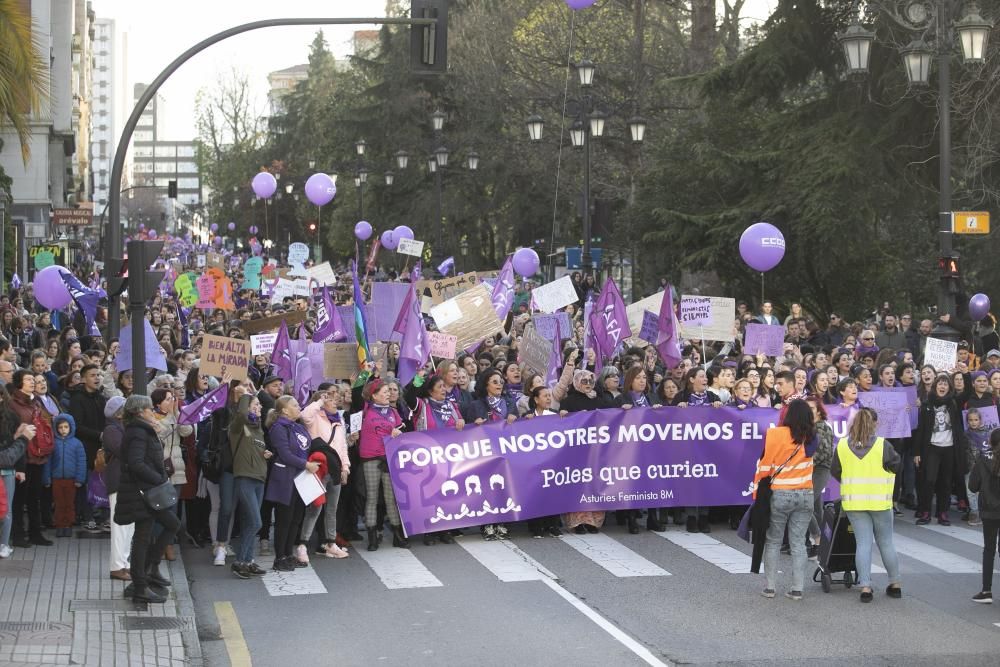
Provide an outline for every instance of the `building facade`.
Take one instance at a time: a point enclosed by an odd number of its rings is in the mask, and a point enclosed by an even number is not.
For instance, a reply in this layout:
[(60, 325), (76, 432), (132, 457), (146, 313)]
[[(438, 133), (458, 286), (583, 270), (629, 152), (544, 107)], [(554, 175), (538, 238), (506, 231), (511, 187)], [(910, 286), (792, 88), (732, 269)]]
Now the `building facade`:
[(268, 99), (271, 116), (285, 114), (285, 107), (282, 100), (288, 93), (292, 92), (298, 83), (308, 78), (308, 64), (303, 64), (272, 72), (267, 75), (269, 86)]

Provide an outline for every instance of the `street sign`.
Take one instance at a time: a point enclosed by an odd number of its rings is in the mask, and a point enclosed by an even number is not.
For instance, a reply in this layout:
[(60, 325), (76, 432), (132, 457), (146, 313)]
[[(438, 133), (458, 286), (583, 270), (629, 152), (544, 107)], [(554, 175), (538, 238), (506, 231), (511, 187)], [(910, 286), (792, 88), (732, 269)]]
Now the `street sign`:
[(956, 211), (952, 213), (952, 232), (956, 234), (988, 234), (990, 230), (990, 214), (986, 211)]
[(80, 208), (55, 208), (52, 212), (52, 223), (55, 225), (80, 226), (87, 226), (92, 224), (93, 220), (93, 211), (92, 207), (85, 207), (81, 206)]

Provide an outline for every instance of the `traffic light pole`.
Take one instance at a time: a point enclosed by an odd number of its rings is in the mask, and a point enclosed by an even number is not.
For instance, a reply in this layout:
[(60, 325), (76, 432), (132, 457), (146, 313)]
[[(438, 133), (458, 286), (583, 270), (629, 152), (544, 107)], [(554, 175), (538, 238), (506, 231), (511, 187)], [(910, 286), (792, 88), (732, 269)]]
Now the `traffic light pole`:
[(149, 268), (156, 260), (164, 245), (164, 241), (153, 241), (133, 240), (128, 243), (128, 251), (130, 267), (129, 308), (131, 335), (131, 348), (133, 383), (133, 394), (145, 395), (147, 391), (145, 341), (145, 318), (147, 302), (152, 298), (165, 275), (165, 271), (154, 271)]
[[(236, 35), (263, 28), (290, 26), (374, 24), (419, 26), (422, 37), (412, 39), (423, 40), (423, 46), (416, 50), (423, 55), (420, 62), (431, 67), (444, 67), (444, 37), (447, 33), (447, 0), (412, 0), (411, 14), (437, 15), (431, 18), (284, 18), (257, 21), (233, 27), (206, 38), (185, 51), (170, 63), (149, 85), (140, 97), (126, 123), (118, 142), (112, 167), (110, 191), (109, 195), (110, 223), (104, 250), (105, 263), (122, 260), (123, 236), (120, 221), (120, 190), (128, 148), (143, 111), (169, 77), (191, 58), (210, 46)], [(108, 338), (119, 336), (121, 323), (121, 300), (112, 296), (109, 300)], [(135, 378), (139, 378), (144, 371), (137, 368)]]
[[(950, 114), (951, 102), (950, 65), (951, 53), (942, 51), (938, 55), (938, 67), (939, 157), (939, 249), (940, 257), (949, 258), (953, 256), (952, 231), (951, 134), (951, 123)], [(939, 278), (938, 315), (947, 313), (953, 318), (956, 314), (955, 295), (951, 283), (959, 278)]]

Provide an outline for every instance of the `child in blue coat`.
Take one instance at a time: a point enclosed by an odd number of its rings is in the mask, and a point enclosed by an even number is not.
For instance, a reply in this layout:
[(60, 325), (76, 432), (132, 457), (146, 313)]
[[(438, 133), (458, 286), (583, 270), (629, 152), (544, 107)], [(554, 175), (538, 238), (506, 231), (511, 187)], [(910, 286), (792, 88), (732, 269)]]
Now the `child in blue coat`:
[(75, 516), (75, 502), (76, 490), (84, 484), (87, 474), (86, 452), (82, 443), (75, 435), (75, 421), (70, 414), (61, 413), (54, 420), (54, 449), (43, 469), (43, 484), (47, 487), (52, 487), (52, 493), (55, 509), (53, 522), (56, 528), (56, 537), (72, 537), (72, 526)]

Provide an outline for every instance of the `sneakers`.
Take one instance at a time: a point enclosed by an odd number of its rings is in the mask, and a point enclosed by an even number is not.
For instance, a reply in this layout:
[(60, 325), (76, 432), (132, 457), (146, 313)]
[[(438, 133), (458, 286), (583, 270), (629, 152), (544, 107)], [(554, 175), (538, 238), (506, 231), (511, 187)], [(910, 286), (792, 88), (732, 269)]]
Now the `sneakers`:
[(811, 544), (807, 548), (807, 556), (809, 561), (818, 562), (818, 546)]
[(236, 562), (232, 564), (231, 569), (233, 575), (240, 579), (245, 580), (250, 579), (251, 575), (247, 572), (245, 566), (241, 563)]
[(972, 600), (977, 603), (986, 604), (992, 604), (993, 599), (991, 591), (982, 591), (973, 596)]
[(930, 523), (930, 512), (918, 512), (916, 519), (916, 525), (926, 525)]
[(864, 590), (860, 592), (860, 601), (863, 603), (869, 603), (873, 601), (873, 592), (870, 590), (864, 591)]
[(951, 524), (947, 514), (943, 512), (937, 515), (937, 524), (944, 526), (950, 526)]
[(349, 554), (346, 550), (340, 548), (334, 543), (327, 544), (323, 555), (329, 558), (347, 558)]
[(94, 520), (89, 520), (84, 527), (86, 531), (93, 533), (97, 533), (102, 532), (102, 529), (98, 526)]
[(583, 524), (585, 529), (588, 534), (596, 534), (600, 532), (599, 528), (595, 526), (588, 524)]
[(12, 555), (13, 549), (8, 545), (4, 544), (0, 544), (0, 559), (4, 559), (8, 558)]
[(559, 537), (563, 535), (562, 530), (558, 527), (554, 526), (550, 526), (547, 530), (549, 536), (554, 537)]
[(504, 540), (509, 539), (509, 531), (507, 527), (502, 524), (496, 525), (496, 532), (499, 539)]
[(498, 539), (497, 532), (495, 528), (492, 524), (488, 524), (482, 527), (482, 532), (483, 536), (486, 541), (494, 541)]
[(295, 567), (294, 563), (295, 559), (288, 557), (282, 557), (280, 558), (276, 558), (273, 564), (273, 571), (288, 572), (293, 571)]
[(224, 566), (226, 561), (226, 550), (224, 546), (220, 545), (216, 545), (213, 553), (214, 557), (213, 565), (218, 566)]
[(541, 539), (544, 537), (544, 533), (542, 529), (537, 527), (532, 529), (532, 537), (535, 539)]
[(273, 555), (272, 554), (270, 543), (268, 539), (261, 539), (259, 542), (259, 555), (263, 556)]
[(308, 564), (309, 562), (309, 557), (308, 550), (306, 546), (301, 544), (297, 546), (296, 545), (294, 557), (300, 562)]
[(969, 516), (968, 522), (970, 526), (978, 526), (982, 525), (982, 521), (978, 512), (971, 512)]
[(586, 525), (580, 524), (573, 529), (573, 532), (578, 535), (582, 535), (587, 533), (587, 530), (585, 526)]
[(245, 564), (244, 567), (244, 571), (251, 575), (260, 576), (266, 574), (266, 571), (259, 566), (256, 562), (252, 561)]
[(711, 532), (711, 528), (708, 516), (702, 516), (698, 518), (697, 524), (698, 531), (706, 534)]
[(785, 593), (785, 597), (791, 600), (796, 601), (802, 601), (803, 596), (801, 591), (792, 590)]
[(699, 532), (698, 527), (698, 522), (697, 517), (691, 516), (686, 518), (686, 531), (689, 533), (695, 533)]
[(773, 599), (775, 597), (776, 593), (774, 589), (764, 589), (761, 593), (762, 596), (769, 599)]
[(236, 556), (235, 552), (229, 544), (228, 543), (224, 545), (225, 555), (227, 558), (231, 558)]

